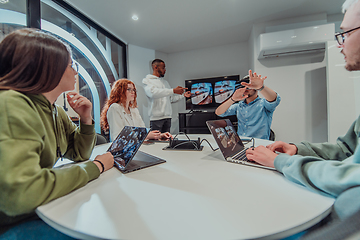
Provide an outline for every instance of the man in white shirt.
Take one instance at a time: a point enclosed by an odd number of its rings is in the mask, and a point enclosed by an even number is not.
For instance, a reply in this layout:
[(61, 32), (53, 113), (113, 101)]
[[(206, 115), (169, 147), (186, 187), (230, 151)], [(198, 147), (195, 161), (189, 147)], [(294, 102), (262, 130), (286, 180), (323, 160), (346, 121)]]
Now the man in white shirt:
[(186, 88), (178, 86), (172, 89), (167, 81), (163, 78), (165, 74), (166, 70), (165, 64), (163, 60), (159, 59), (152, 60), (152, 65), (153, 73), (146, 76), (143, 80), (144, 88), (145, 92), (148, 97), (150, 101), (149, 113), (150, 119), (150, 126), (152, 130), (158, 130), (161, 132), (170, 132), (172, 111), (171, 104), (172, 102), (176, 102), (184, 97), (191, 97), (191, 92), (189, 91), (185, 92)]

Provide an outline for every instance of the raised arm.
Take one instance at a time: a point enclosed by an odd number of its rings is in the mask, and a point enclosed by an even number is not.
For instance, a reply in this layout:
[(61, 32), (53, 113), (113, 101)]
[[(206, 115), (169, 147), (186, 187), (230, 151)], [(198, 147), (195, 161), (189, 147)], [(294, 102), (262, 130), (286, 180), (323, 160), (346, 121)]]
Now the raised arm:
[[(45, 117), (41, 118), (39, 111), (43, 105), (39, 105), (35, 106), (29, 98), (16, 93), (1, 99), (0, 109), (12, 109), (4, 112), (0, 121), (0, 135), (2, 139), (0, 142), (0, 149), (1, 155), (0, 162), (1, 166), (0, 183), (1, 188), (0, 201), (0, 211), (5, 213), (9, 216), (13, 216), (22, 214), (33, 211), (37, 207), (54, 199), (63, 196), (76, 189), (83, 186), (88, 182), (98, 177), (100, 172), (97, 166), (91, 162), (86, 162), (69, 166), (64, 168), (51, 169), (56, 159), (56, 143), (57, 141), (61, 148), (66, 150), (68, 146), (66, 140), (69, 136), (65, 133), (68, 129), (63, 129), (64, 125), (59, 125), (59, 132), (54, 129), (53, 119)], [(86, 147), (87, 142), (83, 142), (83, 155), (89, 157), (92, 149), (93, 131), (89, 131), (90, 135), (88, 138), (90, 144)], [(38, 101), (41, 97), (34, 97), (34, 101)], [(62, 113), (60, 113), (58, 118), (62, 118)], [(62, 120), (57, 121), (61, 124)]]
[(249, 70), (249, 76), (250, 82), (248, 83), (244, 82), (240, 83), (244, 86), (249, 87), (247, 88), (258, 90), (268, 102), (272, 102), (276, 100), (277, 96), (276, 92), (270, 88), (264, 85), (264, 81), (267, 77), (266, 76), (262, 78), (261, 75), (257, 75), (257, 73), (256, 72), (252, 73), (252, 70)]
[(226, 112), (230, 106), (234, 103), (238, 101), (240, 101), (246, 98), (247, 96), (248, 95), (244, 95), (246, 88), (238, 88), (231, 97), (223, 103), (215, 110), (215, 114), (218, 115), (220, 115)]

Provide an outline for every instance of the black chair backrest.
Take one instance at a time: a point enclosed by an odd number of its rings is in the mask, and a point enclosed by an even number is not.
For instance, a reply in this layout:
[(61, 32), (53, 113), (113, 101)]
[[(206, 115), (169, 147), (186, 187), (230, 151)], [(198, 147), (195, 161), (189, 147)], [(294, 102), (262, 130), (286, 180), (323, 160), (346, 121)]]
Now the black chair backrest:
[(274, 141), (275, 141), (275, 134), (273, 130), (271, 129), (270, 128), (270, 133), (269, 140)]
[(107, 140), (103, 135), (96, 133), (96, 145), (103, 144), (109, 142)]

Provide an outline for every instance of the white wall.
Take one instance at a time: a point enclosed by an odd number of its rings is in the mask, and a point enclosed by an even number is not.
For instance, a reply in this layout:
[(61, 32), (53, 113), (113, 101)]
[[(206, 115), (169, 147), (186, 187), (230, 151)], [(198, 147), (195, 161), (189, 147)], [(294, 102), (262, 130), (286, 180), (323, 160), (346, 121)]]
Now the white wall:
[[(148, 74), (152, 72), (150, 64), (153, 59), (159, 58), (165, 61), (167, 71), (164, 78), (169, 81), (170, 86), (174, 87), (178, 86), (184, 86), (185, 79), (212, 77), (227, 75), (232, 75), (239, 74), (243, 76), (247, 74), (248, 68), (248, 48), (247, 43), (230, 44), (213, 48), (207, 48), (172, 54), (168, 54), (132, 45), (128, 45), (128, 53), (129, 79), (134, 82), (138, 90), (138, 94), (137, 98), (138, 106), (140, 112), (146, 125), (149, 126), (148, 105), (148, 99), (145, 94), (142, 83), (142, 79)], [(171, 133), (178, 133), (179, 126), (178, 117), (178, 112), (185, 112), (185, 100), (181, 100), (172, 104), (173, 113), (172, 118), (172, 124)]]
[(155, 50), (144, 48), (128, 44), (128, 78), (135, 83), (137, 90), (137, 98), (138, 108), (145, 124), (148, 127), (150, 127), (150, 121), (148, 113), (148, 99), (145, 94), (142, 82), (143, 78), (148, 74), (152, 73), (151, 67), (151, 63), (155, 56)]
[(329, 66), (327, 69), (328, 111), (328, 130), (329, 142), (334, 143), (336, 142), (337, 137), (345, 134), (351, 125), (360, 114), (360, 72), (356, 71), (350, 72), (345, 69), (344, 55), (340, 54), (340, 50), (337, 46), (336, 41), (329, 41), (327, 44), (328, 53), (327, 58), (327, 65)]
[(298, 142), (305, 140), (312, 142), (324, 142), (328, 141), (327, 126), (327, 102), (326, 79), (326, 60), (325, 53), (296, 55), (258, 60), (258, 44), (257, 39), (259, 35), (269, 29), (277, 31), (300, 27), (308, 26), (327, 23), (327, 17), (324, 13), (300, 18), (286, 19), (274, 22), (254, 24), (250, 41), (254, 43), (251, 52), (253, 60), (251, 66), (260, 74), (268, 76), (265, 84), (280, 94), (282, 100), (274, 114), (272, 128), (276, 134), (276, 140), (288, 142)]
[(281, 97), (282, 101), (275, 111), (273, 117), (272, 128), (276, 135), (276, 140), (288, 142), (299, 142), (303, 140), (307, 140), (311, 142), (322, 142), (327, 141), (326, 81), (326, 71), (324, 58), (324, 54), (319, 54), (314, 56), (294, 56), (284, 57), (277, 59), (267, 59), (255, 63), (255, 70), (263, 75), (269, 76), (265, 84), (276, 91)]
[[(238, 74), (244, 76), (250, 68), (267, 77), (266, 85), (272, 88), (281, 95), (282, 101), (274, 114), (272, 127), (276, 134), (276, 139), (288, 142), (299, 142), (303, 140), (314, 142), (322, 142), (327, 141), (327, 105), (326, 82), (326, 56), (322, 54), (299, 55), (286, 57), (258, 60), (256, 40), (259, 34), (264, 32), (268, 29), (273, 30), (287, 30), (281, 28), (292, 28), (308, 26), (315, 23), (320, 24), (329, 22), (325, 13), (299, 18), (279, 20), (275, 22), (260, 23), (253, 26), (252, 34), (248, 43), (240, 43), (169, 54), (135, 46), (129, 44), (129, 78), (134, 81), (139, 91), (138, 96), (138, 105), (146, 126), (149, 126), (148, 107), (148, 100), (144, 93), (141, 81), (145, 75), (151, 73), (150, 63), (155, 57), (165, 60), (167, 71), (165, 77), (173, 88), (178, 85), (184, 86), (184, 80), (188, 79), (209, 77)], [(178, 133), (178, 112), (185, 112), (185, 100), (173, 104), (172, 133)], [(331, 22), (335, 22), (336, 27), (340, 25), (342, 15), (332, 16)]]
[[(178, 86), (184, 86), (185, 80), (190, 79), (211, 77), (240, 74), (242, 76), (246, 75), (249, 68), (248, 61), (249, 52), (247, 43), (236, 43), (238, 44), (233, 44), (209, 48), (197, 49), (197, 50), (168, 54), (157, 52), (156, 55), (157, 58), (167, 58), (167, 60), (163, 59), (165, 61), (167, 70), (165, 77), (169, 82), (170, 86), (174, 87)], [(179, 131), (178, 112), (186, 112), (185, 107), (185, 101), (184, 99), (176, 103), (172, 104), (173, 110), (171, 133), (176, 133)]]

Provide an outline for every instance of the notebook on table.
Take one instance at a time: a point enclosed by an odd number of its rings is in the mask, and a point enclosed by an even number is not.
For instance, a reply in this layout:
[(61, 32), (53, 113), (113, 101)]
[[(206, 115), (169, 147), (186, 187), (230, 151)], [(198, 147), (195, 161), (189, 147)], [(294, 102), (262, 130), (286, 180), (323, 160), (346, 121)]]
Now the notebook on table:
[(143, 152), (138, 150), (146, 138), (151, 128), (134, 127), (130, 126), (125, 126), (113, 142), (107, 151), (112, 153), (114, 160), (114, 166), (118, 169), (123, 173), (126, 173), (138, 170), (155, 165), (166, 162), (165, 160)]
[(275, 170), (275, 168), (264, 166), (257, 163), (253, 161), (248, 160), (246, 157), (246, 151), (247, 149), (241, 140), (231, 122), (229, 119), (223, 119), (219, 120), (206, 121), (207, 126), (215, 139), (226, 161), (234, 163), (244, 164), (245, 165)]

